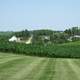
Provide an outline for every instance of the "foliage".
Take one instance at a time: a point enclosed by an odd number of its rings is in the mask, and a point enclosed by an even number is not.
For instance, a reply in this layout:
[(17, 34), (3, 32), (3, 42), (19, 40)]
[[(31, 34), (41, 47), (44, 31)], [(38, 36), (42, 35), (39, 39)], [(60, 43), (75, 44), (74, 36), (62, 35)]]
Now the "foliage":
[(61, 44), (51, 45), (53, 44), (48, 45), (44, 45), (40, 44), (42, 45), (35, 44), (31, 44), (27, 45), (22, 43), (17, 43), (13, 42), (15, 43), (4, 42), (0, 42), (0, 51), (5, 52), (13, 52), (14, 53), (28, 55), (35, 56), (50, 57), (56, 57), (61, 58), (59, 57), (64, 58), (80, 58), (80, 44), (78, 43), (74, 44), (76, 43), (71, 43)]
[(68, 35), (64, 33), (54, 33), (52, 37), (51, 35), (51, 40), (54, 44), (57, 43), (63, 43), (67, 42)]
[(80, 28), (78, 27), (73, 27), (69, 29), (66, 29), (64, 32), (68, 34), (69, 36), (80, 35)]
[(72, 41), (80, 41), (80, 38), (76, 37), (74, 37), (73, 36)]
[(15, 32), (15, 35), (18, 37), (22, 37), (24, 39), (28, 39), (26, 38), (30, 37), (30, 32), (27, 30), (22, 30), (24, 31)]
[(0, 32), (0, 41), (8, 41), (10, 37), (11, 39), (12, 35), (14, 35), (14, 32)]
[[(33, 43), (43, 44), (46, 43), (46, 42), (55, 44), (56, 43), (62, 43), (67, 42), (68, 34), (65, 33), (61, 31), (57, 31), (47, 30), (36, 30), (32, 32), (33, 36), (33, 41), (32, 39)], [(46, 40), (45, 37), (48, 37), (49, 39)], [(50, 37), (51, 38), (49, 38), (49, 37)]]

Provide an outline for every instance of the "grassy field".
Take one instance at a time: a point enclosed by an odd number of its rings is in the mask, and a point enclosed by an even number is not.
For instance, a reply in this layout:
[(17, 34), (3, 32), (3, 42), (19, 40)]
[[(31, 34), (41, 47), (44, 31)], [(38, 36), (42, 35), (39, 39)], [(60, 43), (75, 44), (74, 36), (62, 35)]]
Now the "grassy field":
[(56, 58), (58, 59), (52, 58), (44, 58), (34, 57), (19, 55), (10, 54), (6, 53), (8, 54), (4, 53), (0, 53), (0, 80), (80, 80), (80, 59), (62, 59)]

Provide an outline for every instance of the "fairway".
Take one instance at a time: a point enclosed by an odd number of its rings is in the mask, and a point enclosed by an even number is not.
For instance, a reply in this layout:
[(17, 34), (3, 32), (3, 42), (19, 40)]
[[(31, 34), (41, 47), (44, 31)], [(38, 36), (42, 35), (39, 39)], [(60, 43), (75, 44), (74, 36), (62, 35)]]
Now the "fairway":
[(80, 80), (80, 59), (67, 59), (51, 58), (46, 58), (34, 57), (19, 55), (4, 53), (0, 53), (0, 80)]

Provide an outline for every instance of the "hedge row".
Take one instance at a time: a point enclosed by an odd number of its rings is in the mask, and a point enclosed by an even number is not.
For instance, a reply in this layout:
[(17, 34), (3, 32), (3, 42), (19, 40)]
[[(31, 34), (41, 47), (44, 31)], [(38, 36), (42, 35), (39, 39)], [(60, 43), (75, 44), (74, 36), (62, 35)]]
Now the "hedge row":
[(69, 44), (65, 45), (66, 44), (60, 45), (45, 45), (31, 44), (27, 45), (22, 43), (17, 43), (13, 42), (15, 43), (5, 42), (0, 42), (0, 51), (3, 52), (10, 52), (18, 54), (22, 54), (34, 56), (50, 57), (53, 58), (53, 57), (56, 58), (80, 58), (80, 45), (76, 44), (72, 45)]

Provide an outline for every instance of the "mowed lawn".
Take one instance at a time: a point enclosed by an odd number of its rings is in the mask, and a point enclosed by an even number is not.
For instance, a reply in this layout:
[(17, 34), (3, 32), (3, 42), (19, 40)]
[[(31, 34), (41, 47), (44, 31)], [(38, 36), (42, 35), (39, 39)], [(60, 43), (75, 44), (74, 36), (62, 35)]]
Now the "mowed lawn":
[(44, 58), (34, 57), (19, 55), (10, 54), (6, 53), (0, 53), (0, 80), (80, 80), (80, 59), (62, 59), (56, 58), (58, 59), (52, 58)]

